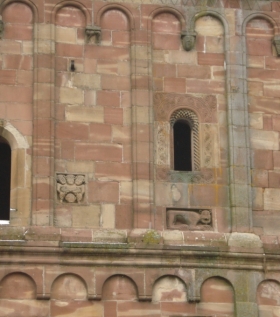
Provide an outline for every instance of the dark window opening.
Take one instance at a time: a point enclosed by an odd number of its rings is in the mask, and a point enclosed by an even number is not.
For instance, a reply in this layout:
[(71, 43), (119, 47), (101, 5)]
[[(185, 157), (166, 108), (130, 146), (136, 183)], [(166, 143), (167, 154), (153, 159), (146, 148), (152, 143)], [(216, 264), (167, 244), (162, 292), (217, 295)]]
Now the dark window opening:
[(191, 171), (192, 169), (192, 146), (191, 142), (192, 136), (192, 131), (190, 126), (188, 122), (184, 120), (179, 120), (174, 123), (173, 129), (174, 147), (174, 170), (181, 171)]
[(4, 138), (0, 137), (0, 181), (1, 179), (0, 186), (0, 220), (9, 220), (10, 218), (10, 194), (11, 172), (11, 149), (9, 145), (5, 140)]

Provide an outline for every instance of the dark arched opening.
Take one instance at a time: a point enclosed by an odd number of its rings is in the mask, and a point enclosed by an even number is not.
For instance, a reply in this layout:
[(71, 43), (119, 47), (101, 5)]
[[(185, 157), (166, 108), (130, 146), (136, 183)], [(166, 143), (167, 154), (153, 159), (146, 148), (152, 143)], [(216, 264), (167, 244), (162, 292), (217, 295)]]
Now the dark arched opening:
[(174, 170), (181, 171), (192, 171), (192, 141), (191, 143), (192, 135), (192, 130), (189, 124), (186, 120), (177, 120), (173, 125), (174, 159)]
[(5, 139), (1, 137), (0, 138), (0, 181), (1, 179), (0, 186), (0, 220), (9, 220), (10, 218), (10, 195), (11, 173), (11, 149), (9, 145)]

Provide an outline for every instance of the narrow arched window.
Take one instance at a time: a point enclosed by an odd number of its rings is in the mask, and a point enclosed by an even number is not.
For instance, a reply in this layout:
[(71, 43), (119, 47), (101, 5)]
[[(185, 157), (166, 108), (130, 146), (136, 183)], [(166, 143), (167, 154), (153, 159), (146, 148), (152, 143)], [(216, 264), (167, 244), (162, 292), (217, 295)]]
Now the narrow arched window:
[(173, 159), (173, 169), (176, 171), (192, 171), (199, 170), (200, 166), (199, 139), (199, 125), (197, 116), (192, 110), (186, 109), (178, 109), (171, 115), (170, 122), (172, 130), (171, 149), (171, 156)]
[(0, 192), (0, 220), (3, 220), (8, 221), (10, 218), (10, 194), (11, 174), (11, 149), (9, 145), (6, 140), (2, 137), (0, 137)]
[(189, 123), (185, 120), (180, 119), (175, 122), (173, 126), (173, 131), (174, 153), (174, 170), (183, 171), (192, 171), (192, 139), (191, 134), (192, 132)]

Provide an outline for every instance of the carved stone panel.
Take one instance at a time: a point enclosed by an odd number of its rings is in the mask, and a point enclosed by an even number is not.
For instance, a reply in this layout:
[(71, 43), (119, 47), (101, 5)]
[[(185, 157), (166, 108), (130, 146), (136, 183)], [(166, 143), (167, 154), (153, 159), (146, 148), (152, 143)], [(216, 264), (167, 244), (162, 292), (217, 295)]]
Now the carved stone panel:
[(213, 230), (212, 221), (212, 214), (211, 210), (207, 209), (167, 209), (167, 229), (188, 230), (202, 230), (206, 231)]
[(85, 193), (85, 175), (77, 174), (57, 174), (56, 183), (57, 181), (57, 197), (60, 203), (79, 203), (83, 202)]
[(156, 122), (156, 132), (157, 130), (156, 139), (157, 137), (156, 144), (156, 156), (157, 160), (156, 164), (159, 165), (170, 165), (170, 149), (169, 151), (170, 145), (170, 126), (169, 122)]
[(209, 95), (202, 97), (195, 96), (191, 95), (167, 94), (163, 93), (157, 93), (154, 95), (154, 99), (155, 121), (169, 121), (169, 116), (172, 111), (179, 108), (187, 108), (193, 110), (199, 114), (201, 124), (202, 123), (212, 123), (217, 122), (216, 110), (217, 108), (217, 101), (215, 96)]

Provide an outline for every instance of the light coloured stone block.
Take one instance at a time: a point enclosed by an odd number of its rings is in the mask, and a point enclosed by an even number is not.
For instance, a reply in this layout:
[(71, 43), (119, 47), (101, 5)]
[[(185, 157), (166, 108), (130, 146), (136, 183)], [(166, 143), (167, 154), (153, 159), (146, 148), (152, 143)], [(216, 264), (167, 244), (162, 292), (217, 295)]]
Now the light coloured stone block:
[(207, 15), (202, 17), (197, 20), (195, 26), (195, 30), (199, 35), (208, 36), (220, 36), (224, 34), (224, 28), (221, 22), (216, 18), (209, 15)]
[(104, 121), (104, 111), (103, 107), (75, 107), (68, 106), (70, 107), (67, 107), (65, 112), (66, 120), (69, 121), (88, 122), (92, 122), (103, 123)]
[(197, 53), (195, 51), (191, 51), (187, 53), (184, 51), (179, 51), (175, 50), (171, 51), (171, 50), (167, 52), (166, 52), (164, 56), (164, 60), (166, 63), (173, 64), (196, 64)]
[(60, 88), (60, 103), (73, 104), (83, 104), (84, 100), (84, 94), (83, 90), (74, 88), (69, 88), (64, 87)]
[(88, 206), (73, 206), (72, 213), (72, 223), (73, 227), (81, 227), (85, 228), (90, 227), (99, 227), (100, 225), (100, 206), (92, 205)]
[(264, 193), (264, 210), (280, 210), (280, 189), (276, 188), (265, 188)]
[(254, 129), (263, 129), (263, 114), (261, 113), (253, 113), (249, 114), (250, 123), (250, 127)]
[(115, 228), (115, 205), (111, 204), (103, 204), (101, 207), (101, 226), (104, 228)]
[(88, 74), (78, 73), (74, 75), (73, 80), (73, 85), (77, 87), (81, 87), (91, 89), (100, 89), (101, 87), (100, 75), (94, 74)]
[(266, 131), (251, 129), (250, 132), (252, 148), (256, 149), (275, 150), (279, 150), (279, 133), (274, 131)]

